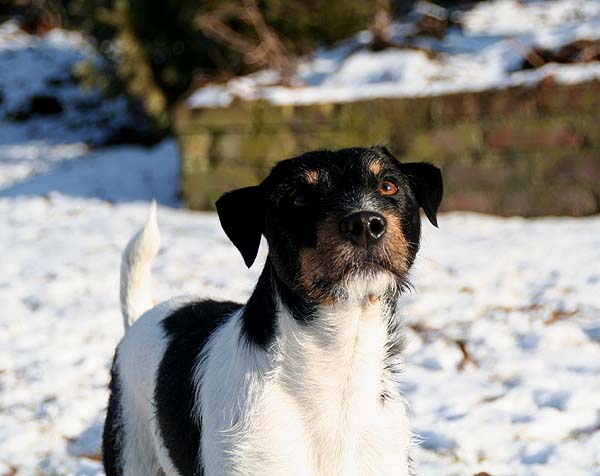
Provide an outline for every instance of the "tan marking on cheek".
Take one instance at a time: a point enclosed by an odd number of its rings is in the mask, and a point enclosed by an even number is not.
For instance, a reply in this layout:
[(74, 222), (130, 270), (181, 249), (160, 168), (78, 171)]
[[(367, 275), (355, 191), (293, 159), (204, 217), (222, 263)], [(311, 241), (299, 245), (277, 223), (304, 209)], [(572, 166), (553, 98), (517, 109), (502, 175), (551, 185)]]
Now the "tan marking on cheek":
[(308, 183), (313, 185), (317, 184), (319, 176), (318, 172), (315, 170), (307, 170), (304, 172), (304, 176)]
[(409, 244), (406, 238), (401, 224), (399, 219), (394, 213), (388, 212), (382, 212), (387, 222), (387, 232), (385, 237), (384, 248), (392, 266), (398, 270), (407, 273), (409, 266), (408, 262), (409, 250)]
[(382, 165), (381, 162), (377, 161), (374, 161), (369, 164), (369, 170), (375, 175), (379, 175), (382, 169)]
[(321, 304), (328, 304), (332, 303), (332, 297), (327, 295), (323, 290), (318, 288), (318, 282), (323, 276), (322, 272), (323, 266), (319, 252), (315, 249), (302, 249), (300, 258), (301, 268), (298, 280), (298, 285), (306, 294), (311, 299)]
[(300, 254), (300, 270), (297, 282), (299, 287), (311, 298), (320, 303), (328, 303), (332, 302), (333, 297), (328, 295), (326, 291), (318, 287), (319, 281), (334, 283), (339, 282), (347, 271), (347, 267), (352, 257), (353, 247), (342, 240), (339, 233), (337, 221), (332, 218), (322, 223), (317, 230), (317, 247), (304, 249)]
[(321, 266), (319, 254), (316, 249), (309, 248), (301, 250), (300, 260), (301, 268), (299, 278), (299, 283), (304, 290), (308, 291), (313, 288), (315, 283), (321, 275)]

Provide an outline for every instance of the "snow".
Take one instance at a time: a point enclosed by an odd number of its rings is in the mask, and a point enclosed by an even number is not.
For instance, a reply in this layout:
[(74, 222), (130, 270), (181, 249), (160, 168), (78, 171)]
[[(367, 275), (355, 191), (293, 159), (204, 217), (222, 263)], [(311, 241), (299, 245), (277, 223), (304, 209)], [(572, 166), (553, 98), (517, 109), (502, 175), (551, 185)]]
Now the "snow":
[(5, 150), (10, 153), (10, 145), (36, 140), (53, 146), (60, 145), (62, 141), (70, 146), (82, 142), (92, 145), (100, 144), (113, 133), (132, 121), (125, 98), (120, 96), (107, 100), (95, 89), (82, 90), (74, 79), (75, 72), (85, 64), (103, 66), (100, 58), (94, 51), (91, 43), (78, 33), (55, 29), (41, 37), (32, 36), (20, 30), (15, 22), (9, 20), (0, 26), (0, 119), (28, 109), (30, 99), (36, 95), (51, 96), (59, 101), (64, 110), (59, 114), (48, 116), (34, 116), (28, 123), (28, 127), (21, 127), (20, 122), (1, 121), (0, 136), (0, 160), (4, 159)]
[[(157, 300), (185, 294), (244, 301), (252, 289), (267, 251), (263, 248), (258, 262), (249, 272), (211, 213), (196, 213), (178, 208), (177, 193), (178, 173), (177, 148), (171, 139), (151, 148), (129, 146), (95, 149), (89, 146), (93, 119), (80, 114), (78, 130), (67, 127), (68, 116), (34, 118), (26, 122), (0, 121), (0, 303), (0, 475), (102, 476), (99, 448), (107, 397), (108, 372), (114, 348), (123, 333), (118, 300), (119, 257), (131, 234), (144, 222), (151, 197), (158, 197), (163, 247), (152, 271)], [(412, 426), (422, 442), (414, 450), (415, 466), (421, 476), (473, 475), (483, 471), (495, 476), (600, 476), (600, 217), (535, 219), (501, 218), (465, 213), (452, 213), (439, 216), (440, 230), (425, 224), (422, 248), (413, 272), (414, 290), (403, 297), (399, 306), (406, 322), (408, 342), (402, 388), (409, 401)], [(87, 54), (87, 44), (59, 30), (47, 39), (29, 38), (5, 25), (0, 28), (0, 47), (14, 52), (16, 65), (31, 66), (20, 55), (30, 56), (61, 38), (64, 55)], [(16, 85), (0, 75), (0, 87), (7, 99), (18, 96), (20, 87), (34, 95), (46, 86)], [(88, 94), (71, 90), (73, 102)], [(22, 51), (16, 47), (22, 42), (32, 45)]]
[[(390, 49), (374, 53), (364, 48), (370, 40), (369, 32), (362, 32), (352, 39), (330, 50), (320, 50), (299, 64), (293, 87), (277, 86), (278, 75), (267, 70), (253, 75), (236, 78), (223, 85), (209, 85), (194, 92), (188, 99), (189, 107), (226, 107), (236, 98), (251, 100), (263, 99), (275, 104), (307, 104), (325, 102), (342, 102), (381, 97), (412, 97), (522, 85), (531, 85), (549, 77), (559, 83), (581, 82), (600, 78), (600, 61), (584, 64), (551, 64), (536, 70), (517, 71), (524, 59), (523, 52), (534, 47), (557, 48), (578, 39), (600, 39), (600, 0), (560, 0), (544, 1), (493, 0), (478, 3), (469, 10), (453, 13), (461, 19), (462, 29), (450, 28), (444, 40), (420, 37), (413, 40), (413, 45), (434, 52), (433, 57), (421, 49)], [(394, 24), (394, 40), (401, 45), (415, 30), (414, 22), (407, 22)]]
[[(455, 213), (440, 216), (440, 230), (425, 227), (423, 246), (413, 276), (415, 291), (401, 299), (401, 310), (407, 321), (409, 343), (403, 388), (410, 404), (412, 425), (423, 441), (415, 453), (419, 475), (477, 474), (594, 475), (600, 470), (600, 267), (600, 219), (506, 219)], [(40, 469), (59, 474), (101, 474), (100, 464), (88, 456), (97, 457), (107, 393), (106, 388), (110, 358), (122, 331), (118, 302), (119, 256), (128, 238), (145, 219), (148, 203), (123, 201), (113, 205), (102, 200), (54, 193), (47, 197), (20, 195), (0, 198), (0, 239), (4, 250), (0, 297), (4, 309), (0, 322), (1, 376), (0, 457), (6, 467), (16, 466), (24, 475)], [(247, 272), (238, 254), (220, 230), (215, 215), (160, 206), (159, 216), (164, 246), (154, 269), (154, 286), (159, 300), (184, 293), (243, 300), (253, 288), (260, 265)], [(463, 357), (456, 342), (463, 339), (474, 362), (458, 370)]]
[[(175, 142), (168, 140), (153, 148), (126, 146), (107, 148), (87, 153), (82, 157), (70, 157), (66, 155), (72, 150), (67, 146), (58, 147), (60, 151), (65, 151), (64, 163), (56, 165), (56, 150), (51, 148), (47, 156), (43, 155), (47, 149), (30, 144), (22, 146), (24, 161), (22, 168), (26, 177), (18, 182), (4, 184), (0, 173), (0, 197), (31, 196), (47, 195), (56, 192), (74, 197), (97, 198), (111, 202), (135, 201), (156, 199), (160, 203), (173, 206), (178, 204), (177, 191), (174, 187), (165, 187), (165, 183), (173, 184), (177, 183), (179, 175), (177, 153)], [(7, 167), (9, 177), (15, 175), (10, 163)], [(13, 155), (21, 148), (13, 145)], [(28, 157), (28, 152), (33, 152), (34, 160)], [(40, 165), (43, 161), (42, 157), (48, 159), (46, 164)], [(76, 144), (75, 150), (80, 151)]]

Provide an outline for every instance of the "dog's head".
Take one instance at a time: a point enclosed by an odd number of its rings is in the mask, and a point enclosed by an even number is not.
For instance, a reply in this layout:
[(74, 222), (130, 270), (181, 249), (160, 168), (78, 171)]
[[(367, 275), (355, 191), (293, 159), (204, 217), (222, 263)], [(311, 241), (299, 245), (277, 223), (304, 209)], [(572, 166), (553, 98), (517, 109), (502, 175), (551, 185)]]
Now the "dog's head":
[(354, 278), (367, 278), (383, 275), (391, 278), (398, 287), (405, 285), (408, 273), (419, 247), (421, 225), (419, 208), (423, 209), (430, 222), (437, 226), (436, 216), (443, 194), (441, 174), (438, 168), (426, 163), (401, 163), (383, 147), (372, 147), (312, 152), (280, 162), (260, 185), (239, 189), (225, 194), (215, 203), (224, 231), (241, 253), (247, 266), (251, 266), (256, 257), (262, 234), (267, 238), (271, 263), (278, 278), (304, 299), (319, 303), (327, 303), (343, 297), (345, 289)]

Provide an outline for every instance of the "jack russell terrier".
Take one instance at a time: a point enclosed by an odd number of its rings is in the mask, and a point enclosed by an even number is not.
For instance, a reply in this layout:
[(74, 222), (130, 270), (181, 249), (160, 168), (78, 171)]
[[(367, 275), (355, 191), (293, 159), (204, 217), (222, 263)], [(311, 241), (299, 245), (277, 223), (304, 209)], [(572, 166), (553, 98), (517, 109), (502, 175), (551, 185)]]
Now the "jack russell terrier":
[(270, 250), (257, 285), (246, 303), (176, 298), (153, 307), (149, 283), (151, 262), (160, 245), (154, 208), (145, 227), (131, 240), (124, 253), (121, 274), (121, 301), (126, 333), (117, 348), (113, 362), (109, 402), (103, 437), (103, 456), (106, 476), (388, 476), (409, 476), (411, 436), (404, 402), (398, 383), (403, 343), (401, 319), (396, 310), (397, 299), (408, 285), (408, 274), (418, 250), (421, 230), (420, 207), (434, 226), (443, 191), (440, 169), (426, 163), (401, 163), (383, 147), (314, 151), (278, 163), (262, 183), (225, 194), (215, 203), (222, 228), (241, 254), (248, 268), (255, 261), (262, 235)]

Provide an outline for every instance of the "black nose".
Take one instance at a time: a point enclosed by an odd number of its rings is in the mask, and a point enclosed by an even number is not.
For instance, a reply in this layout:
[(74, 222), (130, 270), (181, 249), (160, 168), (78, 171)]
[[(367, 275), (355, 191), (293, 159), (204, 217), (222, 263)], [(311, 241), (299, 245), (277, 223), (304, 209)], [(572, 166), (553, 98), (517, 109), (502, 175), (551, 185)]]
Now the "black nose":
[(387, 224), (385, 218), (380, 214), (373, 212), (357, 212), (347, 216), (341, 221), (340, 225), (342, 236), (357, 246), (367, 248), (375, 244), (385, 235)]

